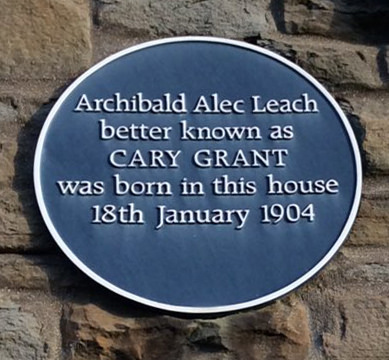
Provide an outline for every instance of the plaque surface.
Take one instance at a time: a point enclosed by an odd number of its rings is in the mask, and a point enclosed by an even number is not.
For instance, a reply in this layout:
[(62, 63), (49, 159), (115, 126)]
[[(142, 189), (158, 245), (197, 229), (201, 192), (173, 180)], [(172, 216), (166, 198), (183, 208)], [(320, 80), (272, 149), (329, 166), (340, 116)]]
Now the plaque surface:
[(127, 49), (108, 58), (87, 71), (66, 90), (52, 109), (43, 127), (36, 151), (34, 173), (35, 187), (40, 209), (50, 232), (63, 251), (84, 272), (102, 285), (128, 298), (155, 307), (174, 311), (200, 313), (231, 311), (265, 303), (286, 294), (313, 276), (331, 259), (346, 237), (356, 216), (361, 192), (361, 167), (358, 146), (348, 121), (334, 100), (316, 80), (295, 65), (273, 53), (245, 43), (215, 38), (187, 37), (155, 41)]

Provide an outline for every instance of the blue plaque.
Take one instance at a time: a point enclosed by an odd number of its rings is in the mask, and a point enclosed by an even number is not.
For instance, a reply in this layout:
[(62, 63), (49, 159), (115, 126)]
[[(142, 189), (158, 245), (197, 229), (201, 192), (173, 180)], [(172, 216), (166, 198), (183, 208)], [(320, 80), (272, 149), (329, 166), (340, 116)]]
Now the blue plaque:
[(357, 143), (347, 119), (335, 101), (319, 83), (296, 65), (269, 51), (242, 42), (208, 37), (184, 37), (150, 42), (121, 51), (96, 65), (76, 80), (62, 95), (51, 111), (43, 127), (36, 151), (34, 173), (35, 187), (39, 206), (50, 233), (67, 256), (86, 274), (109, 289), (130, 299), (162, 309), (192, 313), (213, 313), (236, 310), (269, 302), (293, 290), (317, 273), (332, 257), (344, 241), (356, 216), (361, 194), (361, 164)]

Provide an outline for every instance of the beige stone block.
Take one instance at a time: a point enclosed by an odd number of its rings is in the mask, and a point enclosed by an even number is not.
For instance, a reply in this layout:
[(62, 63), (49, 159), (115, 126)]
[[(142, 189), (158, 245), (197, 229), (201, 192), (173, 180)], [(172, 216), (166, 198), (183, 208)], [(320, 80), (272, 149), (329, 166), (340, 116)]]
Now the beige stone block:
[(357, 219), (352, 229), (350, 236), (346, 243), (348, 245), (354, 245), (359, 246), (364, 245), (387, 246), (389, 247), (389, 203), (388, 199), (363, 199), (359, 211)]
[(1, 50), (0, 63), (0, 79), (40, 79), (67, 78), (75, 75), (89, 66), (91, 57), (91, 45), (90, 36), (91, 26), (89, 1), (85, 0), (13, 0), (11, 6), (9, 1), (0, 0), (0, 46)]
[(260, 310), (234, 315), (226, 319), (226, 345), (234, 349), (238, 359), (248, 359), (259, 360), (268, 358), (273, 359), (303, 360), (307, 359), (311, 336), (310, 332), (307, 308), (296, 298), (292, 296)]
[(0, 99), (5, 99), (0, 101), (0, 127), (2, 126), (2, 122), (11, 122), (26, 123), (30, 121), (33, 116), (49, 103), (58, 98), (59, 96), (64, 90), (66, 86), (65, 81), (60, 79), (54, 80), (16, 80), (0, 81)]
[(12, 123), (0, 123), (0, 190), (11, 185), (15, 172), (14, 162), (17, 151), (17, 136), (19, 128), (16, 124)]
[(42, 258), (9, 254), (0, 255), (0, 264), (2, 270), (0, 274), (0, 287), (4, 288), (23, 289), (42, 289), (46, 290), (50, 287), (48, 275), (43, 265), (47, 265)]
[(40, 214), (37, 206), (33, 189), (18, 192), (10, 187), (4, 189), (0, 189), (0, 252), (22, 252), (40, 249), (45, 250), (52, 249), (55, 245), (54, 240), (49, 236)]
[[(367, 246), (350, 246), (347, 239), (345, 244), (338, 252), (325, 268), (320, 271), (317, 275), (306, 283), (301, 289), (297, 290), (298, 294), (306, 300), (317, 293), (329, 295), (333, 293), (344, 296), (352, 296), (352, 294), (359, 291), (368, 296), (384, 296), (389, 294), (389, 246), (375, 244)], [(311, 307), (315, 309), (321, 303), (320, 298), (317, 304)]]
[(93, 304), (82, 305), (68, 304), (65, 308), (63, 322), (65, 331), (64, 336), (65, 348), (74, 350), (67, 355), (73, 360), (100, 359), (112, 359), (119, 354), (124, 358), (166, 360), (215, 360), (219, 359), (230, 360), (237, 359), (258, 360), (266, 358), (272, 359), (303, 360), (307, 358), (310, 342), (307, 311), (301, 302), (296, 300), (288, 302), (280, 302), (261, 310), (254, 310), (209, 320), (184, 319), (166, 315), (144, 316), (122, 309), (119, 314), (112, 305), (104, 308)]
[[(389, 246), (384, 247), (346, 247), (342, 249), (343, 258), (342, 265), (338, 270), (341, 274), (344, 282), (340, 285), (345, 293), (352, 293), (356, 291), (363, 291), (364, 294), (372, 296), (378, 295), (381, 296), (389, 295)], [(334, 289), (338, 289), (335, 285)]]
[(49, 291), (49, 289), (78, 288), (94, 285), (94, 283), (88, 278), (74, 265), (63, 255), (59, 256), (54, 254), (48, 255), (27, 255), (5, 254), (0, 254), (0, 288), (18, 289), (39, 290)]
[[(374, 359), (386, 359), (389, 353), (388, 331), (389, 325), (389, 301), (387, 296), (369, 296), (356, 294), (351, 295), (343, 298), (335, 299), (338, 304), (339, 316), (336, 326), (328, 331), (323, 332), (323, 346), (326, 359), (333, 360), (353, 359), (357, 360)], [(334, 312), (330, 314), (334, 317)]]
[(47, 231), (39, 212), (34, 191), (33, 180), (33, 165), (34, 151), (36, 143), (38, 126), (29, 124), (25, 126), (19, 123), (9, 122), (0, 122), (0, 251), (13, 252), (17, 252), (26, 251), (34, 249), (47, 249), (53, 246), (54, 242), (46, 235), (46, 239), (43, 238)]
[(315, 345), (311, 349), (312, 358), (316, 360), (385, 359), (389, 351), (387, 339), (389, 324), (389, 268), (388, 247), (355, 247), (343, 247), (329, 267), (307, 287), (303, 288), (300, 294), (310, 311), (310, 323)]
[(389, 96), (385, 91), (373, 94), (367, 94), (361, 93), (346, 95), (346, 97), (353, 109), (354, 113), (358, 118), (365, 131), (365, 138), (363, 144), (363, 148), (366, 158), (369, 172), (381, 174), (389, 174)]

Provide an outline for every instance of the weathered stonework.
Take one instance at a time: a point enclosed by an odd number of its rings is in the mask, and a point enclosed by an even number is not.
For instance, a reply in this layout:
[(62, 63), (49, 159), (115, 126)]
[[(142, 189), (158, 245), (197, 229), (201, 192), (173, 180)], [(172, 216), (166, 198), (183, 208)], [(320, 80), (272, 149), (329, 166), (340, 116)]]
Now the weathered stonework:
[(356, 293), (352, 298), (347, 296), (334, 299), (339, 305), (341, 323), (340, 323), (336, 332), (325, 332), (323, 335), (323, 345), (325, 354), (327, 359), (341, 360), (346, 358), (355, 359), (384, 359), (389, 352), (386, 330), (389, 324), (389, 320), (387, 316), (389, 305), (389, 301), (387, 297), (367, 297)]
[(9, 189), (0, 190), (0, 249), (5, 250), (18, 249), (22, 246), (28, 247), (31, 239), (30, 238), (31, 231), (28, 222), (23, 213), (23, 207), (19, 201), (17, 193)]
[(50, 107), (42, 106), (41, 110), (37, 112), (26, 125), (15, 122), (0, 122), (0, 164), (1, 168), (0, 175), (0, 251), (10, 252), (15, 251), (28, 251), (40, 249), (44, 251), (54, 246), (53, 242), (47, 241), (49, 237), (38, 209), (33, 184), (33, 171), (34, 151), (40, 129)]
[(368, 170), (373, 173), (385, 174), (389, 174), (389, 120), (389, 109), (388, 105), (389, 101), (389, 95), (387, 91), (383, 92), (359, 95), (355, 95), (346, 96), (354, 110), (354, 112), (359, 118), (361, 124), (365, 130), (365, 139), (363, 146), (367, 162)]
[[(0, 0), (0, 335), (0, 360), (255, 360), (259, 359), (324, 360), (388, 359), (389, 272), (389, 105), (389, 3), (379, 0), (258, 0), (239, 1), (205, 0), (144, 1), (138, 0)], [(75, 77), (94, 62), (128, 46), (162, 37), (177, 35), (210, 35), (246, 40), (278, 52), (302, 67), (326, 86), (341, 104), (355, 130), (364, 161), (364, 183), (362, 201), (356, 222), (344, 245), (328, 266), (310, 281), (290, 295), (265, 307), (209, 317), (186, 316), (153, 310), (112, 294), (82, 274), (58, 249), (43, 223), (36, 203), (32, 179), (34, 150), (45, 119), (54, 102)]]
[(331, 41), (319, 38), (289, 37), (284, 36), (273, 40), (259, 40), (257, 44), (280, 54), (294, 62), (329, 88), (348, 88), (385, 89), (387, 85), (380, 75), (377, 60), (379, 50), (371, 46), (358, 45), (337, 41)]
[(10, 183), (12, 183), (15, 174), (14, 167), (14, 159), (16, 155), (17, 151), (17, 144), (16, 139), (18, 131), (18, 126), (14, 124), (10, 124), (6, 122), (4, 123), (0, 123), (0, 162), (1, 166), (0, 179), (0, 189), (4, 189), (8, 187)]
[(90, 19), (89, 0), (71, 0), (67, 1), (55, 0), (33, 0), (29, 1), (19, 0), (13, 0), (12, 4), (5, 0), (0, 0), (0, 11), (0, 48), (2, 49), (0, 59), (0, 79), (47, 79), (59, 77), (65, 79), (78, 73), (89, 66), (91, 57), (90, 26)]
[(146, 2), (142, 0), (135, 0), (131, 1), (104, 1), (98, 9), (98, 24), (105, 28), (113, 28), (117, 27), (125, 29), (130, 35), (158, 37), (162, 36), (197, 35), (209, 35), (236, 38), (242, 38), (261, 35), (265, 36), (275, 30), (275, 23), (269, 11), (269, 2), (264, 0), (259, 1), (249, 0), (245, 1), (233, 0), (229, 1), (217, 0), (200, 1), (194, 0), (186, 0), (160, 1), (154, 0)]
[(0, 103), (0, 122), (4, 121), (8, 122), (12, 121), (16, 121), (18, 116), (18, 112), (17, 111), (12, 104), (1, 102)]
[(0, 254), (0, 266), (2, 270), (0, 274), (0, 288), (36, 290), (50, 291), (51, 288), (54, 292), (62, 289), (81, 288), (88, 286), (91, 289), (91, 284), (96, 285), (71, 263), (62, 254), (58, 255), (54, 253), (46, 255), (36, 255)]
[(363, 199), (360, 209), (358, 218), (350, 235), (350, 238), (347, 244), (360, 246), (363, 245), (376, 245), (385, 246), (389, 245), (389, 203), (388, 199), (382, 200)]
[(338, 290), (332, 291), (311, 291), (309, 296), (305, 299), (309, 304), (312, 311), (311, 323), (313, 330), (312, 336), (316, 344), (311, 353), (310, 359), (321, 360), (360, 359), (385, 359), (388, 352), (387, 336), (388, 320), (388, 297), (384, 295), (377, 295), (367, 292), (361, 293), (355, 288), (345, 294)]
[(349, 294), (361, 292), (368, 297), (373, 297), (378, 296), (387, 297), (389, 294), (389, 260), (385, 251), (385, 247), (364, 247), (362, 252), (360, 248), (353, 247), (349, 248), (344, 248), (342, 251), (345, 265), (338, 270), (342, 270), (342, 275), (344, 283), (339, 283), (339, 287), (343, 287), (342, 291), (337, 287), (333, 287), (340, 292), (344, 292), (345, 297)]
[(0, 294), (0, 358), (6, 360), (52, 360), (59, 359), (60, 353), (59, 330), (58, 332), (59, 320), (59, 306), (49, 298), (35, 294), (29, 294), (21, 293), (14, 295), (2, 291)]
[(284, 25), (286, 32), (293, 34), (314, 34), (339, 38), (360, 42), (389, 42), (389, 37), (387, 30), (387, 24), (389, 20), (389, 6), (386, 1), (376, 0), (356, 0), (352, 1), (344, 0), (286, 0), (284, 3), (284, 15), (285, 23)]
[(303, 304), (297, 300), (290, 303), (278, 302), (262, 310), (254, 310), (248, 313), (237, 314), (213, 320), (203, 320), (181, 319), (171, 316), (156, 316), (152, 317), (136, 316), (119, 316), (109, 311), (104, 310), (92, 304), (84, 305), (69, 304), (65, 309), (63, 321), (65, 331), (64, 338), (68, 352), (66, 359), (79, 360), (101, 359), (108, 360), (120, 356), (124, 359), (176, 360), (205, 359), (220, 359), (231, 360), (235, 359), (258, 360), (266, 358), (292, 360), (303, 360), (307, 358), (310, 343), (307, 312)]
[(387, 335), (388, 323), (389, 263), (384, 247), (371, 246), (373, 247), (344, 247), (328, 267), (328, 271), (324, 271), (313, 281), (299, 292), (310, 311), (312, 338), (316, 345), (311, 350), (311, 358), (316, 360), (365, 359), (384, 359), (388, 352)]

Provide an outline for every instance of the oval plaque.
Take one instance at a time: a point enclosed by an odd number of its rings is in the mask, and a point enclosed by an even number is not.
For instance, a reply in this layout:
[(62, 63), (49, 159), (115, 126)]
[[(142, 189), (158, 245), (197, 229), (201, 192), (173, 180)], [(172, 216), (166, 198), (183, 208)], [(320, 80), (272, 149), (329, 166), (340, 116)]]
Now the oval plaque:
[(124, 50), (99, 63), (76, 80), (62, 95), (48, 116), (39, 139), (35, 157), (34, 180), (40, 210), (51, 234), (64, 252), (85, 273), (109, 289), (130, 299), (159, 308), (183, 312), (201, 313), (230, 311), (265, 303), (286, 294), (313, 276), (330, 260), (345, 239), (356, 216), (361, 190), (361, 163), (357, 144), (348, 121), (335, 101), (317, 81), (294, 64), (271, 52), (245, 43), (215, 38), (185, 37), (150, 42)]

